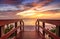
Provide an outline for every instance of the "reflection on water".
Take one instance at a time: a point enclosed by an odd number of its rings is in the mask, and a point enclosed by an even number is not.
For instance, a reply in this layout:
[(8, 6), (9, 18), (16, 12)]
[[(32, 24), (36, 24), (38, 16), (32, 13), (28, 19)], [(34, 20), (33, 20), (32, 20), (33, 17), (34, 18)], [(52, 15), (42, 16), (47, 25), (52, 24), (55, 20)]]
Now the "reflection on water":
[(34, 19), (28, 19), (30, 20), (26, 19), (28, 20), (24, 20), (24, 24), (27, 25), (35, 25), (36, 20)]

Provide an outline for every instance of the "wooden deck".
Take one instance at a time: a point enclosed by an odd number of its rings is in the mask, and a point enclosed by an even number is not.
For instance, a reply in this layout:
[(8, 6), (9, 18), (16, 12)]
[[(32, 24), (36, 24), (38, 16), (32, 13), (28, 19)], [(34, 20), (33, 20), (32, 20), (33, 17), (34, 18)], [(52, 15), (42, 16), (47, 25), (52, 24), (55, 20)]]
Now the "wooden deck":
[(23, 31), (25, 32), (20, 32), (18, 37), (17, 35), (17, 39), (41, 39), (37, 32), (35, 31)]

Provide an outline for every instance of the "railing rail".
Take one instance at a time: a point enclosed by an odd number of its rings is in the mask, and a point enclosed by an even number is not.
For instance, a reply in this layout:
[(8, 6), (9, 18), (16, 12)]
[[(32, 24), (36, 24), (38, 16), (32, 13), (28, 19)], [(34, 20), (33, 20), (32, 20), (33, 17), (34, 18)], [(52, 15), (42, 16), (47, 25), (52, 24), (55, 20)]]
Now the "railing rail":
[[(37, 28), (38, 27), (37, 29), (39, 33), (40, 32), (40, 34), (44, 34), (41, 36), (43, 36), (42, 39), (47, 39), (45, 37), (45, 33), (49, 34), (53, 39), (60, 39), (60, 37), (50, 31), (46, 29), (45, 28), (45, 23), (51, 23), (49, 24), (58, 25), (59, 27), (60, 23), (60, 20), (55, 20), (43, 19), (37, 19), (36, 24), (35, 22)], [(40, 21), (43, 22), (43, 26), (40, 26), (40, 22), (39, 24)], [(39, 31), (40, 27), (43, 31), (42, 32), (44, 33), (42, 33)], [(57, 27), (58, 26), (56, 26), (56, 27)]]
[(2, 37), (0, 38), (2, 39), (6, 39), (13, 33), (21, 26), (18, 26), (18, 27), (10, 31)]
[[(12, 19), (8, 20), (0, 20), (0, 31), (2, 31), (1, 28), (5, 26), (1, 26), (3, 25), (13, 23), (15, 23), (15, 28), (10, 30), (10, 31), (2, 36), (1, 33), (2, 33), (4, 32), (0, 32), (0, 36), (1, 36), (0, 39), (6, 39), (11, 35), (14, 33), (17, 35), (17, 29), (22, 28), (20, 27), (25, 25), (24, 24), (24, 23), (22, 19)], [(19, 21), (20, 22), (20, 26), (17, 26), (17, 22)], [(20, 30), (21, 30), (22, 29), (20, 29)], [(15, 38), (14, 37), (14, 39), (15, 39)]]

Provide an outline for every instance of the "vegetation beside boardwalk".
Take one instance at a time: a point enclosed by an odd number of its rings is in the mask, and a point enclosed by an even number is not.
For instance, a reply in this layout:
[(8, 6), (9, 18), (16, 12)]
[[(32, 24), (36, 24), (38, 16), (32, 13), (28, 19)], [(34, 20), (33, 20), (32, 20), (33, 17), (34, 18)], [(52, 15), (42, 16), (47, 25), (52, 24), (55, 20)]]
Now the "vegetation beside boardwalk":
[[(8, 33), (11, 29), (12, 31), (13, 25), (9, 25), (11, 26), (6, 26), (8, 27), (4, 30), (4, 34)], [(15, 33), (12, 34), (12, 36), (11, 34), (9, 38), (11, 38), (15, 36)]]
[[(50, 31), (56, 34), (56, 28), (52, 28)], [(49, 34), (49, 37), (51, 37), (51, 39), (53, 39), (53, 36), (52, 38)]]
[(50, 31), (54, 33), (56, 33), (56, 28), (52, 28)]

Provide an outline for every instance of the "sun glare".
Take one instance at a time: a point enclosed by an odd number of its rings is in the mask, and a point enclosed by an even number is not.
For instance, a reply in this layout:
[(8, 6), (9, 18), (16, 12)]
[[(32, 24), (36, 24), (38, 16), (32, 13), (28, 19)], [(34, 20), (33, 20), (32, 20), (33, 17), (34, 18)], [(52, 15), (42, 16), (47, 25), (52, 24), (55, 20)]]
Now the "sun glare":
[(20, 12), (15, 15), (26, 16), (31, 16), (37, 14), (35, 12), (37, 11), (32, 10), (28, 10), (26, 11)]

